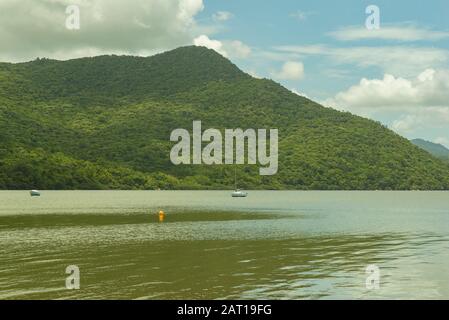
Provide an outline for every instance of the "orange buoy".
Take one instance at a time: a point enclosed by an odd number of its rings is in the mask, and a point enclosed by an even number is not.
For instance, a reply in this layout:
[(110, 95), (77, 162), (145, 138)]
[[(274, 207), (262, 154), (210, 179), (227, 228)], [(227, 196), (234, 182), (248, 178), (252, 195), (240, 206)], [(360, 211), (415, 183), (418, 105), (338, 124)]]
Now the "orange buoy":
[(164, 211), (160, 210), (162, 211), (159, 211), (158, 215), (159, 219), (159, 222), (163, 222), (165, 217), (165, 215)]

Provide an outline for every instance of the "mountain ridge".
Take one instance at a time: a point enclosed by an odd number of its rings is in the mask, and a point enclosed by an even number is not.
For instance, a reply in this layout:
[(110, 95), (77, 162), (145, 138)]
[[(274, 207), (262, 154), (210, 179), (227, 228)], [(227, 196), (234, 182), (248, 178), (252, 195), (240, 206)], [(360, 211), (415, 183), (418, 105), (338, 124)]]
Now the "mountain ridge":
[(417, 138), (419, 139), (412, 139), (411, 142), (415, 145), (430, 153), (431, 154), (436, 157), (449, 160), (449, 149), (444, 146), (441, 144), (435, 143), (422, 139)]
[(191, 129), (193, 120), (201, 120), (204, 128), (279, 128), (279, 173), (272, 177), (260, 177), (255, 166), (239, 166), (240, 187), (250, 189), (361, 189), (449, 189), (449, 167), (377, 122), (324, 107), (304, 97), (298, 96), (270, 79), (255, 79), (237, 68), (233, 63), (212, 50), (201, 47), (184, 47), (146, 58), (127, 56), (104, 56), (61, 61), (42, 59), (20, 64), (0, 64), (0, 189), (30, 188), (51, 189), (77, 188), (110, 189), (222, 189), (233, 187), (234, 166), (174, 166), (169, 159), (171, 131), (177, 128)]
[[(10, 64), (9, 67), (17, 67), (19, 73), (33, 84), (30, 88), (36, 99), (44, 97), (68, 97), (79, 95), (90, 96), (94, 94), (100, 96), (110, 103), (112, 99), (106, 99), (107, 96), (117, 99), (132, 95), (139, 98), (158, 97), (169, 95), (191, 89), (193, 84), (199, 86), (211, 81), (227, 81), (248, 78), (249, 76), (238, 69), (235, 65), (212, 50), (208, 49), (194, 50), (189, 46), (148, 57), (106, 55), (68, 60), (64, 61), (47, 59), (38, 59), (29, 62), (17, 64)], [(195, 54), (185, 55), (186, 50)]]

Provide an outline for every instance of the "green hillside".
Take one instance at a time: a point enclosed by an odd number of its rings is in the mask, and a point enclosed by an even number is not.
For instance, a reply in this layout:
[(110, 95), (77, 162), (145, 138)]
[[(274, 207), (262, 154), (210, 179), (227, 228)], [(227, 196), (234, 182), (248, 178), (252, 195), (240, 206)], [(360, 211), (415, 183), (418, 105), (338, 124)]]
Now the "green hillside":
[(271, 80), (252, 78), (214, 51), (200, 47), (185, 47), (151, 57), (105, 56), (62, 61), (42, 59), (20, 64), (0, 63), (0, 188), (5, 189), (208, 189), (233, 188), (234, 166), (175, 166), (170, 162), (169, 153), (173, 143), (169, 141), (171, 131), (176, 128), (191, 129), (193, 120), (201, 120), (204, 128), (279, 128), (279, 172), (273, 176), (258, 176), (258, 166), (244, 165), (238, 167), (240, 187), (248, 189), (449, 189), (449, 166), (376, 122), (323, 107), (312, 101), (294, 94)]

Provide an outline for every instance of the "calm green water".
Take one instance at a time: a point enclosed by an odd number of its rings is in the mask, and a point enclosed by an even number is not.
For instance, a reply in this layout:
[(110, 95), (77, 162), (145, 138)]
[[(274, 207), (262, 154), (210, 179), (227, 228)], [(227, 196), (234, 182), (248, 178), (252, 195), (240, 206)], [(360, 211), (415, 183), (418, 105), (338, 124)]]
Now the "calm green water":
[[(251, 191), (248, 198), (231, 198), (228, 191), (47, 191), (40, 197), (31, 198), (27, 191), (0, 191), (0, 299), (138, 299), (225, 298), (247, 299), (360, 298), (400, 298), (449, 299), (449, 192), (297, 192)], [(81, 290), (66, 290), (65, 285), (65, 267), (77, 264), (81, 273)], [(367, 290), (365, 269), (370, 263), (380, 267), (380, 289)], [(158, 223), (155, 212), (163, 208), (167, 214), (165, 223)]]

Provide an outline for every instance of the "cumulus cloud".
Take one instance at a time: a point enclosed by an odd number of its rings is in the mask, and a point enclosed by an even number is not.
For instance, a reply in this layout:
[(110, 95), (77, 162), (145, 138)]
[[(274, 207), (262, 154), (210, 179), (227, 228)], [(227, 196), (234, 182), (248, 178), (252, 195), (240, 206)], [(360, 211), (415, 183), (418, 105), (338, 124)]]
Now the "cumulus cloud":
[(228, 42), (224, 42), (225, 50), (229, 52), (229, 56), (239, 58), (247, 58), (251, 53), (251, 48), (242, 42), (237, 40), (236, 40)]
[(434, 142), (445, 144), (449, 135), (447, 131), (449, 124), (449, 107), (430, 107), (422, 109), (413, 109), (404, 114), (392, 122), (391, 129), (400, 134), (407, 135), (409, 136), (418, 132), (439, 132), (439, 134), (448, 134), (448, 137), (440, 137)]
[(221, 22), (226, 21), (232, 18), (233, 16), (234, 15), (230, 12), (226, 11), (218, 11), (212, 15), (213, 20)]
[(445, 135), (449, 126), (449, 70), (427, 69), (411, 79), (386, 74), (382, 79), (362, 79), (359, 83), (323, 102), (322, 104), (338, 109), (369, 117), (380, 116), (391, 119), (390, 128), (400, 134), (408, 136), (432, 132)]
[[(191, 43), (194, 34), (199, 28), (194, 18), (204, 8), (203, 0), (84, 0), (0, 0), (0, 59), (5, 61), (20, 61), (33, 59), (38, 56), (54, 57), (63, 59), (104, 53), (133, 54), (143, 55)], [(67, 17), (66, 11), (67, 5), (77, 5), (80, 9), (80, 30), (68, 30), (65, 25)]]
[(284, 80), (298, 80), (303, 78), (304, 74), (304, 67), (303, 63), (294, 61), (288, 61), (283, 64), (283, 65), (280, 71), (278, 72), (273, 73), (273, 77)]
[(415, 130), (421, 125), (422, 125), (423, 119), (421, 118), (416, 114), (409, 114), (403, 116), (399, 119), (393, 121), (391, 128), (393, 130), (401, 134), (407, 134), (411, 133)]
[(330, 33), (328, 34), (338, 40), (345, 41), (363, 40), (372, 39), (408, 41), (433, 40), (439, 40), (449, 38), (449, 31), (437, 31), (418, 27), (411, 25), (382, 25), (380, 29), (369, 30), (365, 27), (357, 26), (349, 26)]
[(433, 69), (426, 69), (414, 79), (407, 79), (387, 74), (384, 75), (383, 79), (362, 79), (359, 84), (352, 86), (348, 90), (338, 93), (334, 98), (327, 100), (327, 104), (335, 107), (346, 108), (352, 110), (360, 108), (372, 108), (408, 109), (411, 107), (435, 107), (449, 105), (449, 70), (443, 70), (437, 71)]
[(385, 72), (409, 76), (430, 67), (434, 68), (439, 67), (446, 66), (449, 60), (449, 50), (432, 47), (389, 46), (361, 46), (342, 48), (334, 47), (323, 45), (310, 45), (308, 46), (279, 46), (274, 48), (281, 54), (297, 54), (303, 56), (321, 56), (329, 58), (334, 63), (344, 65), (353, 65), (364, 68), (371, 67), (377, 67)]
[(194, 39), (193, 43), (197, 46), (202, 46), (216, 51), (222, 55), (226, 57), (227, 57), (227, 54), (223, 47), (223, 43), (221, 41), (215, 40), (210, 39), (207, 35), (202, 35)]
[(211, 39), (206, 35), (202, 35), (194, 39), (193, 43), (197, 46), (203, 46), (216, 51), (225, 57), (232, 58), (247, 58), (251, 53), (251, 48), (240, 41), (236, 40), (230, 41), (222, 41)]

